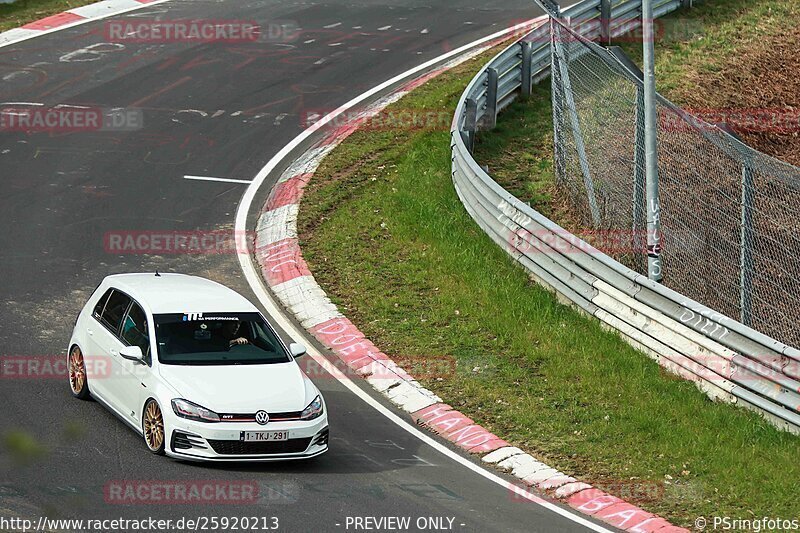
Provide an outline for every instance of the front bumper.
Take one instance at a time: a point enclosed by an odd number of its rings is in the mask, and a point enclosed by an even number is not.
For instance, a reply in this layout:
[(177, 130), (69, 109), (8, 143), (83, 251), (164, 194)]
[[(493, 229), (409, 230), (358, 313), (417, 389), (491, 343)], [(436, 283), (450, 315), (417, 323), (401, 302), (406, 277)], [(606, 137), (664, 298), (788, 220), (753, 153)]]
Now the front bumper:
[[(253, 422), (237, 423), (230, 422), (204, 423), (173, 416), (169, 421), (165, 420), (168, 433), (165, 451), (168, 456), (179, 459), (199, 461), (246, 461), (250, 462), (275, 461), (312, 458), (326, 452), (328, 448), (328, 415), (324, 414), (317, 419), (310, 421), (298, 421), (270, 422), (264, 426)], [(246, 443), (240, 439), (243, 431), (289, 431), (289, 439), (285, 441)]]

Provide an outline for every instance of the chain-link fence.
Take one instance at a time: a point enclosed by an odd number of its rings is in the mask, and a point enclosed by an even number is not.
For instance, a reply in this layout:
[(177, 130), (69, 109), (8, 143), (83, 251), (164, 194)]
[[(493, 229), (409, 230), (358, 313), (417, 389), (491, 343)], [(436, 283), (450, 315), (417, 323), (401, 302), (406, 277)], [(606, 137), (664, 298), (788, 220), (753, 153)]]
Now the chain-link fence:
[[(660, 213), (664, 285), (791, 346), (800, 346), (800, 263), (797, 246), (800, 242), (800, 170), (745, 146), (722, 129), (687, 114), (665, 99), (658, 97), (658, 149), (660, 192)], [(639, 273), (646, 275), (646, 218), (643, 103), (643, 85), (637, 74), (611, 52), (577, 35), (559, 20), (552, 19), (552, 84), (555, 137), (555, 166), (557, 181), (587, 230), (624, 234), (630, 246), (616, 248), (611, 255)]]

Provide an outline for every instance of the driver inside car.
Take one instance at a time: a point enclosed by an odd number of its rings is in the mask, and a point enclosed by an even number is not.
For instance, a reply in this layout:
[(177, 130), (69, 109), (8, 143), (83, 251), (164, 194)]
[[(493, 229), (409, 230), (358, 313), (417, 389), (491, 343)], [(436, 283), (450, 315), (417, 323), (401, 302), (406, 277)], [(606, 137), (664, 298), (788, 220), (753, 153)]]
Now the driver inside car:
[(222, 327), (221, 334), (228, 342), (229, 347), (237, 345), (243, 345), (251, 343), (248, 339), (240, 334), (241, 326), (241, 321), (235, 321), (225, 322)]

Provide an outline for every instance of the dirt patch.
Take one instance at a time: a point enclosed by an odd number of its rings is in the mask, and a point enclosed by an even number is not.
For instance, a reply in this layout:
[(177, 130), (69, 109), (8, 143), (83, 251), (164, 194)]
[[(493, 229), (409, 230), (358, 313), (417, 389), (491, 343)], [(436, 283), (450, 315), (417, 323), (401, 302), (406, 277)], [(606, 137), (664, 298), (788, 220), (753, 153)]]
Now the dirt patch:
[(690, 72), (687, 77), (690, 82), (677, 91), (672, 97), (684, 107), (705, 110), (710, 108), (735, 111), (763, 111), (765, 116), (755, 117), (755, 127), (739, 124), (735, 120), (730, 125), (741, 137), (745, 143), (763, 152), (800, 167), (800, 52), (800, 24), (743, 45), (717, 72)]

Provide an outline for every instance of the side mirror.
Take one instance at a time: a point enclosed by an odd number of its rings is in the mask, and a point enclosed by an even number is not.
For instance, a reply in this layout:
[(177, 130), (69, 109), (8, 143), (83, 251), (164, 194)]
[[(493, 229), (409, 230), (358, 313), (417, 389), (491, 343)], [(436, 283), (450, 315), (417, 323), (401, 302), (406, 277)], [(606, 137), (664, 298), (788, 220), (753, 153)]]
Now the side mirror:
[(296, 343), (291, 343), (289, 347), (291, 355), (296, 358), (305, 355), (307, 351), (306, 347), (302, 344)]
[(135, 362), (144, 363), (144, 357), (141, 348), (138, 346), (127, 346), (120, 349), (120, 356), (126, 360), (130, 360)]

